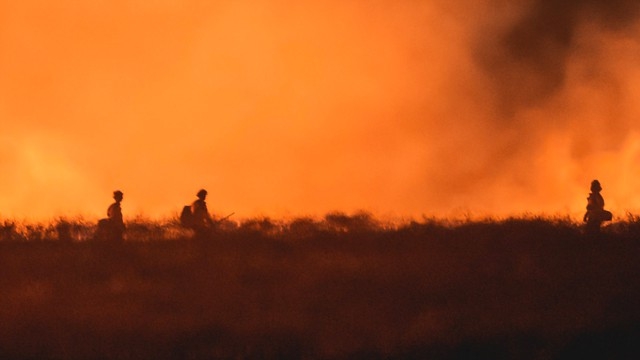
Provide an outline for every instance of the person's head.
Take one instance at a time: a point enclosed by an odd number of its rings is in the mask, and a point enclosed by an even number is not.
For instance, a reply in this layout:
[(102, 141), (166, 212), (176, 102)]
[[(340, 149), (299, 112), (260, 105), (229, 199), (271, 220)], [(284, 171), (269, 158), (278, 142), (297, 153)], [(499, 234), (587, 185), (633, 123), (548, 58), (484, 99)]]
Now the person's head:
[(590, 188), (592, 192), (599, 192), (603, 189), (602, 188), (599, 181), (597, 180), (593, 180), (591, 183), (591, 184)]
[(199, 199), (203, 200), (205, 199), (207, 195), (207, 191), (204, 189), (200, 189), (202, 190), (198, 191), (197, 196)]
[(122, 191), (118, 190), (117, 190), (113, 192), (113, 198), (118, 202), (122, 201), (123, 197), (123, 195)]

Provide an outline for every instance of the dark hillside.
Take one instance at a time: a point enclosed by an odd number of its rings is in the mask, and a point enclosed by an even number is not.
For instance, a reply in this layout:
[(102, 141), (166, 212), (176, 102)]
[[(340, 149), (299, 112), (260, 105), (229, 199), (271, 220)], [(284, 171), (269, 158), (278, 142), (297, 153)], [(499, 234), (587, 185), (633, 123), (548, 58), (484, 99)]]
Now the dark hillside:
[(161, 223), (138, 221), (130, 223), (124, 244), (91, 241), (92, 224), (70, 221), (61, 240), (57, 225), (15, 225), (5, 222), (0, 237), (0, 359), (104, 359), (321, 358), (533, 359), (594, 358), (634, 359), (640, 357), (640, 222), (634, 217), (607, 227), (600, 238), (585, 237), (577, 225), (566, 219), (531, 218), (456, 222), (428, 219), (391, 226), (365, 215), (331, 214), (321, 220), (302, 218), (289, 221), (262, 219), (223, 223), (207, 241), (195, 242), (173, 222)]

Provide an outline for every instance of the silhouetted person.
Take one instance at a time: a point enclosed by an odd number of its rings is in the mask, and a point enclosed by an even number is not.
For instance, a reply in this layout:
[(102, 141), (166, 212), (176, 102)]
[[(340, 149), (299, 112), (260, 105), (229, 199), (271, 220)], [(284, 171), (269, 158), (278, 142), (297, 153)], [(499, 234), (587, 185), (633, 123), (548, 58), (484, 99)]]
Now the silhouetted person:
[(211, 229), (213, 222), (211, 217), (208, 211), (206, 202), (207, 190), (201, 189), (197, 194), (198, 199), (193, 202), (191, 206), (192, 222), (191, 224), (193, 229), (195, 232), (195, 238), (202, 239), (207, 237), (211, 233)]
[(608, 211), (604, 210), (604, 199), (600, 193), (602, 189), (599, 180), (592, 180), (590, 189), (591, 191), (587, 199), (587, 210), (582, 220), (586, 223), (586, 233), (592, 235), (596, 235), (600, 233), (600, 229), (602, 222), (611, 220), (612, 214)]
[(110, 205), (107, 211), (107, 215), (109, 232), (109, 236), (110, 240), (118, 241), (122, 241), (125, 228), (123, 220), (122, 212), (120, 203), (123, 199), (123, 193), (117, 189), (113, 194), (113, 197), (115, 201), (114, 203)]

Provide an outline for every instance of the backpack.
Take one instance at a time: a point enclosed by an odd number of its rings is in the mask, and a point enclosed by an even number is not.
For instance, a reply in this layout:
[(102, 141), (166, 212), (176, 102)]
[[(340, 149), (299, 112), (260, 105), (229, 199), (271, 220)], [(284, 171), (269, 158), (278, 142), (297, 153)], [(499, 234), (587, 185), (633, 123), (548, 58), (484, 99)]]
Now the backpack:
[(182, 210), (180, 216), (180, 224), (184, 227), (191, 228), (193, 225), (193, 215), (191, 211), (191, 206), (189, 205), (185, 205)]

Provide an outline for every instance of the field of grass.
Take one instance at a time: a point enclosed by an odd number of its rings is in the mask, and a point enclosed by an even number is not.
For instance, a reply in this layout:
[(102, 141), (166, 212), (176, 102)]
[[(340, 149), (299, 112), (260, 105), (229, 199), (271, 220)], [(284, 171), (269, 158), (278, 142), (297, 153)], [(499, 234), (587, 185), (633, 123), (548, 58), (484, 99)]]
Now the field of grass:
[(332, 214), (318, 220), (303, 218), (286, 221), (259, 219), (222, 223), (207, 241), (195, 241), (174, 222), (130, 221), (123, 244), (91, 240), (95, 225), (82, 220), (62, 221), (47, 225), (0, 223), (0, 359), (400, 359), (409, 358), (436, 359), (640, 359), (640, 219), (631, 216), (606, 228), (600, 237), (583, 236), (580, 226), (568, 219), (530, 217), (495, 220), (448, 221), (432, 219), (389, 225), (364, 214), (350, 215)]

